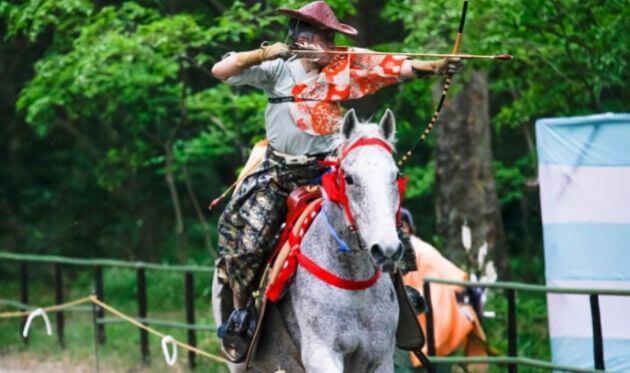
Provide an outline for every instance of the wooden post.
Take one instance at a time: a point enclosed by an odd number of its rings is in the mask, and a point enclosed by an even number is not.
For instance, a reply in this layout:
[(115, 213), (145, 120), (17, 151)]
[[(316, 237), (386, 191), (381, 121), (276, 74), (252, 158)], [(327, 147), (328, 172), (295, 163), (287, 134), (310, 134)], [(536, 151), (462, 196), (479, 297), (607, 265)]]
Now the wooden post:
[[(98, 306), (92, 302), (92, 310), (93, 332), (94, 355), (95, 359), (95, 371), (98, 373), (100, 372), (100, 355), (99, 344), (101, 343), (99, 340), (99, 334), (98, 330), (99, 322), (99, 313), (102, 313), (102, 307)], [(92, 294), (95, 295), (95, 293)]]
[[(195, 324), (194, 292), (194, 278), (192, 272), (185, 272), (185, 300), (186, 316), (186, 320), (189, 325)], [(196, 333), (194, 329), (187, 329), (187, 340), (189, 345), (196, 347), (197, 343), (196, 338)], [(196, 355), (193, 351), (188, 351), (188, 361), (190, 369), (194, 369), (196, 365), (195, 359)]]
[[(139, 318), (144, 319), (147, 317), (147, 307), (146, 284), (146, 274), (144, 268), (139, 268), (137, 271), (137, 292), (138, 312)], [(141, 329), (140, 332), (140, 343), (142, 360), (144, 363), (148, 363), (150, 359), (149, 351), (148, 338), (148, 334), (145, 330)], [(144, 326), (147, 324), (143, 322)]]
[[(28, 263), (23, 260), (20, 264), (20, 300), (22, 304), (28, 305), (29, 301), (28, 292)], [(25, 344), (28, 344), (28, 337), (22, 337), (22, 331), (25, 325), (27, 317), (24, 317), (21, 322), (20, 326), (20, 330), (19, 332)]]
[[(95, 294), (98, 299), (103, 302), (105, 301), (104, 297), (104, 293), (103, 272), (101, 266), (94, 266), (94, 278)], [(105, 325), (101, 322), (96, 324), (98, 340), (99, 344), (104, 344), (106, 340), (105, 331)], [(97, 314), (98, 320), (104, 320), (104, 311), (101, 307), (97, 307)]]
[[(423, 287), (423, 291), (426, 303), (426, 309), (425, 313), (426, 321), (427, 347), (428, 357), (435, 356), (436, 354), (435, 340), (434, 327), (433, 310), (432, 306), (431, 295), (430, 282), (424, 280)], [(436, 369), (434, 364), (430, 364), (432, 365), (427, 368), (430, 373), (434, 373)]]
[[(516, 312), (515, 297), (515, 293), (514, 289), (506, 289), (505, 294), (508, 304), (508, 323), (507, 327), (508, 339), (508, 356), (513, 357), (517, 357), (517, 333)], [(509, 373), (517, 373), (517, 364), (509, 364), (508, 369)]]
[(426, 313), (425, 311), (426, 319), (426, 328), (428, 348), (428, 356), (435, 356), (436, 352), (435, 345), (434, 324), (432, 303), (431, 299), (430, 282), (425, 281), (423, 285), (423, 289), (424, 295), (426, 302)]
[(592, 323), (593, 335), (594, 364), (595, 369), (601, 370), (605, 370), (603, 343), (600, 309), (599, 304), (599, 298), (598, 294), (590, 294), (589, 299), (590, 303)]
[[(62, 263), (54, 263), (54, 273), (55, 295), (55, 300), (56, 304), (62, 304), (64, 300), (63, 297), (63, 282)], [(64, 313), (60, 311), (56, 313), (56, 326), (59, 345), (63, 348), (65, 347), (64, 340)]]

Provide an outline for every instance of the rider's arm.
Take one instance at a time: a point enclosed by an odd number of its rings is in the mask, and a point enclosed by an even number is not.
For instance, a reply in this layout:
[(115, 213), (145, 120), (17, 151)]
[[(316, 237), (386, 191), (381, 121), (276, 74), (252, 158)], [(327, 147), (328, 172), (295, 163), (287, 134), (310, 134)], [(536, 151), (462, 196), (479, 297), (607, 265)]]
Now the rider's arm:
[(265, 61), (273, 60), (279, 58), (286, 58), (290, 56), (290, 51), (287, 45), (283, 43), (276, 43), (274, 44), (250, 51), (235, 53), (229, 55), (215, 64), (212, 68), (212, 74), (218, 79), (225, 80), (240, 73), (246, 69), (256, 65), (258, 65)]
[(456, 73), (460, 67), (460, 58), (443, 58), (445, 59), (431, 61), (415, 60), (408, 60), (404, 61), (401, 67), (401, 78), (406, 79), (420, 77), (420, 78), (437, 74), (448, 74)]

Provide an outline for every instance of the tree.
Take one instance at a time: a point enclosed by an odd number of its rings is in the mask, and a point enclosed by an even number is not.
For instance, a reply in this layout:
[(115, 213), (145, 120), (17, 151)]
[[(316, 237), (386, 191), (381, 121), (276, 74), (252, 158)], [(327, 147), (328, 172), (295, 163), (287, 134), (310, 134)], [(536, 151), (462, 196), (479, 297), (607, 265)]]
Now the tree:
[(445, 108), (440, 118), (441, 123), (436, 130), (437, 143), (436, 156), (436, 210), (438, 231), (444, 238), (444, 249), (447, 255), (458, 263), (466, 262), (461, 240), (461, 228), (465, 223), (471, 227), (473, 248), (479, 248), (485, 242), (495, 258), (495, 263), (505, 276), (507, 268), (503, 226), (498, 198), (496, 192), (493, 171), (493, 160), (491, 148), (491, 129), (489, 119), (488, 86), (486, 73), (473, 71), (469, 79), (457, 95)]

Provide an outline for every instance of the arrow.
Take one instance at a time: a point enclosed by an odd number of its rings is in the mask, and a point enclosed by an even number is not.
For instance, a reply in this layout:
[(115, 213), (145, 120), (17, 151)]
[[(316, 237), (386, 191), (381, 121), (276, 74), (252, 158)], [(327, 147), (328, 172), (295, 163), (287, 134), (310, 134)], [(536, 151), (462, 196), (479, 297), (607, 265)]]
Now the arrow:
[(502, 61), (509, 61), (513, 59), (513, 56), (509, 54), (485, 55), (465, 54), (459, 54), (453, 53), (449, 54), (435, 53), (396, 52), (366, 51), (325, 51), (315, 50), (291, 49), (292, 52), (297, 55), (325, 54), (340, 55), (396, 55), (414, 57), (429, 57), (450, 58), (448, 57), (467, 59), (486, 59)]

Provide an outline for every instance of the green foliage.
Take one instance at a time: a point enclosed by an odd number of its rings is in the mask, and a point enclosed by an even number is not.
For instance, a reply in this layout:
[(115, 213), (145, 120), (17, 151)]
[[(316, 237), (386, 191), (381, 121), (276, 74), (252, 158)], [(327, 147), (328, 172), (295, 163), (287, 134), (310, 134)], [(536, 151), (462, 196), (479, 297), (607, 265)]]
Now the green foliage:
[(517, 160), (513, 166), (506, 166), (500, 161), (495, 161), (494, 164), (495, 179), (497, 187), (497, 193), (501, 204), (505, 205), (522, 199), (527, 180), (527, 175), (523, 173), (532, 162), (527, 156)]
[[(264, 41), (285, 40), (287, 17), (273, 12), (279, 6), (298, 8), (304, 1), (174, 1), (0, 0), (0, 70), (1, 78), (0, 175), (0, 246), (5, 249), (87, 256), (211, 263), (215, 253), (206, 242), (214, 240), (216, 213), (208, 214), (204, 207), (233, 181), (252, 144), (264, 136), (265, 95), (252, 89), (234, 89), (206, 75), (208, 69), (227, 52), (256, 48)], [(628, 110), (629, 51), (628, 24), (630, 9), (624, 0), (476, 0), (470, 3), (461, 52), (488, 54), (507, 52), (516, 56), (512, 62), (465, 61), (463, 70), (484, 69), (489, 77), (495, 178), (510, 248), (510, 264), (514, 278), (540, 282), (543, 276), (542, 245), (536, 185), (533, 122), (541, 117)], [(462, 2), (452, 0), (328, 1), (343, 18), (362, 29), (361, 46), (385, 50), (448, 52), (453, 48)], [(414, 144), (435, 109), (431, 90), (440, 79), (421, 79), (388, 88), (370, 100), (369, 110), (377, 113), (389, 106), (396, 114), (399, 141), (397, 147), (402, 152)], [(432, 135), (402, 171), (411, 178), (406, 205), (414, 213), (421, 236), (440, 246), (440, 237), (434, 235), (434, 139)], [(547, 355), (529, 342), (541, 339), (540, 321), (532, 320), (532, 334), (523, 334), (524, 351), (539, 358)], [(130, 295), (129, 274), (112, 274), (111, 283), (122, 299)], [(543, 313), (545, 302), (525, 300), (521, 314)], [(338, 36), (339, 43), (358, 43), (351, 38)], [(456, 76), (452, 94), (466, 74)], [(375, 17), (367, 22), (361, 18), (368, 10)], [(160, 292), (161, 279), (152, 291)], [(178, 290), (164, 284), (167, 292)]]
[[(42, 247), (58, 225), (49, 223), (39, 212), (62, 202), (69, 216), (54, 220), (68, 225), (80, 220), (86, 235), (105, 222), (110, 234), (124, 234), (134, 246), (144, 241), (172, 243), (169, 233), (148, 233), (148, 229), (164, 232), (176, 202), (180, 203), (189, 232), (203, 232), (201, 223), (191, 209), (195, 196), (187, 195), (188, 185), (202, 192), (201, 206), (231, 181), (252, 144), (264, 136), (263, 115), (265, 96), (252, 90), (233, 89), (208, 78), (191, 61), (206, 68), (228, 51), (256, 47), (262, 40), (284, 40), (287, 17), (273, 12), (278, 6), (299, 7), (303, 2), (274, 0), (266, 3), (233, 2), (210, 11), (208, 6), (183, 2), (176, 7), (167, 2), (94, 3), (81, 0), (32, 0), (17, 2), (0, 1), (0, 16), (4, 24), (6, 44), (23, 38), (40, 51), (31, 63), (35, 72), (21, 84), (15, 106), (18, 111), (15, 124), (24, 119), (36, 136), (29, 145), (46, 144), (47, 163), (34, 159), (34, 164), (43, 164), (41, 177), (53, 183), (30, 183), (21, 188), (22, 212), (34, 222), (19, 241), (27, 246)], [(536, 117), (575, 114), (604, 110), (623, 110), (628, 98), (626, 89), (628, 52), (627, 33), (623, 32), (629, 18), (623, 1), (542, 1), (480, 0), (470, 4), (462, 51), (477, 53), (509, 52), (517, 56), (509, 65), (467, 61), (469, 68), (488, 69), (490, 78), (492, 123), (495, 129), (495, 173), (500, 200), (506, 211), (507, 227), (528, 212), (514, 208), (531, 197), (525, 183), (537, 177), (531, 142), (524, 138)], [(387, 38), (373, 38), (381, 49), (448, 51), (452, 46), (461, 9), (459, 2), (442, 0), (429, 2), (405, 1), (374, 3), (380, 9), (381, 23), (394, 25)], [(396, 111), (400, 141), (398, 147), (403, 151), (412, 145), (435, 107), (429, 92), (435, 80), (423, 79), (392, 87), (378, 97), (380, 109), (390, 107)], [(410, 176), (409, 204), (428, 231), (433, 225), (432, 190), (434, 181), (432, 157), (433, 137), (428, 141), (403, 171)], [(329, 2), (342, 17), (360, 15), (365, 3), (341, 1)], [(102, 199), (112, 198), (110, 206), (94, 209), (94, 187)], [(98, 211), (104, 222), (90, 224), (81, 217)], [(164, 180), (168, 176), (180, 192), (174, 197), (168, 192)], [(54, 234), (61, 242), (78, 231)], [(119, 215), (124, 211), (144, 211), (127, 219)], [(111, 249), (115, 237), (97, 239)], [(137, 221), (143, 221), (143, 234), (134, 233)], [(520, 232), (509, 234), (518, 246)]]
[(406, 168), (406, 175), (409, 179), (407, 189), (406, 198), (413, 198), (425, 195), (431, 191), (435, 183), (435, 161), (429, 161), (426, 166), (410, 166)]
[[(546, 298), (544, 294), (538, 293), (519, 292), (516, 296), (517, 334), (518, 355), (547, 361), (551, 359), (549, 334), (546, 313)], [(507, 355), (508, 348), (507, 333), (507, 302), (502, 292), (491, 291), (488, 295), (488, 299), (485, 310), (495, 312), (495, 318), (484, 318), (483, 326), (491, 346), (501, 356)], [(494, 367), (493, 371), (505, 371), (498, 367)]]
[(26, 36), (29, 40), (33, 41), (48, 28), (51, 27), (64, 34), (69, 33), (82, 23), (82, 19), (91, 15), (94, 9), (91, 1), (83, 0), (29, 0), (19, 4), (11, 4), (5, 1), (0, 2), (0, 15), (7, 19), (7, 29), (6, 38), (8, 39), (20, 35)]

